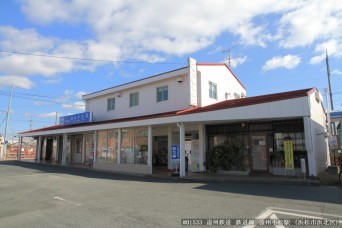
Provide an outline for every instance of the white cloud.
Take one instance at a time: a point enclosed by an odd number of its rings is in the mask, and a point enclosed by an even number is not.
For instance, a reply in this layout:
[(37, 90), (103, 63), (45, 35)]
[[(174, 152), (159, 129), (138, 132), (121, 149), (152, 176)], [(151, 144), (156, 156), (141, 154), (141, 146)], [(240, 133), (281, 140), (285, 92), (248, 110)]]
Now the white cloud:
[(40, 118), (55, 118), (56, 116), (56, 112), (52, 112), (48, 113), (41, 113), (37, 115), (36, 116)]
[(317, 40), (322, 39), (341, 38), (342, 34), (341, 28), (342, 26), (342, 16), (341, 12), (342, 8), (342, 1), (338, 0), (323, 1), (319, 0), (311, 0), (309, 1), (303, 1), (299, 3), (295, 10), (290, 11), (283, 15), (280, 21), (280, 29), (283, 30), (285, 38), (279, 43), (284, 47), (291, 48), (310, 45)]
[(321, 43), (317, 45), (316, 44), (315, 53), (316, 54), (315, 56), (311, 58), (310, 63), (313, 64), (317, 64), (322, 62), (326, 57), (326, 51), (328, 51), (328, 54), (331, 58), (331, 56), (335, 56), (339, 57), (342, 56), (342, 39), (340, 43), (336, 40), (333, 39), (326, 42)]
[(16, 87), (17, 87), (25, 89), (31, 89), (34, 85), (34, 83), (32, 81), (25, 77), (17, 76), (0, 76), (0, 84), (4, 86), (9, 86), (13, 85)]
[(76, 98), (78, 99), (82, 99), (82, 96), (88, 93), (81, 91), (83, 92), (79, 92), (75, 94)]
[(51, 38), (44, 37), (39, 34), (33, 29), (28, 29), (20, 30), (10, 26), (0, 26), (0, 46), (5, 50), (9, 51), (28, 52), (39, 50), (43, 51), (47, 51), (53, 47), (55, 41)]
[(73, 103), (67, 104), (63, 104), (62, 107), (63, 109), (72, 110), (80, 110), (84, 111), (85, 109), (85, 107), (84, 102), (80, 101), (78, 101)]
[[(80, 24), (87, 26), (86, 29), (93, 33), (93, 36), (81, 41), (62, 40), (54, 37), (44, 37), (32, 29), (19, 30), (9, 27), (1, 27), (0, 34), (4, 33), (4, 41), (0, 43), (0, 47), (15, 50), (28, 50), (34, 53), (46, 53), (55, 55), (108, 60), (124, 60), (131, 59), (150, 62), (161, 62), (166, 60), (169, 55), (185, 56), (204, 48), (214, 43), (215, 39), (224, 33), (229, 32), (237, 36), (241, 45), (266, 47), (269, 42), (278, 42), (279, 47), (290, 48), (302, 46), (317, 45), (318, 41), (322, 43), (334, 40), (341, 46), (342, 40), (342, 1), (338, 0), (323, 1), (319, 0), (302, 1), (292, 0), (283, 1), (269, 0), (251, 1), (247, 4), (243, 1), (198, 0), (195, 5), (190, 1), (176, 0), (170, 1), (164, 0), (143, 0), (139, 1), (127, 0), (102, 0), (100, 8), (97, 1), (67, 0), (54, 1), (46, 0), (35, 1), (21, 0), (23, 13), (33, 22), (46, 25), (51, 23)], [(41, 74), (45, 76), (53, 76), (57, 74), (78, 70), (92, 71), (99, 65), (108, 64), (104, 62), (91, 62), (72, 60), (63, 60), (24, 56), (2, 56), (0, 60), (0, 69), (8, 74), (23, 75)], [(316, 63), (322, 60), (321, 53), (316, 53), (311, 62)], [(270, 16), (274, 21), (264, 21), (264, 16)]]
[(229, 65), (229, 63), (231, 68), (235, 68), (239, 65), (244, 63), (247, 59), (247, 56), (242, 56), (244, 57), (235, 57), (230, 59), (230, 64), (228, 60), (225, 60), (225, 63)]
[(66, 95), (70, 95), (74, 93), (74, 91), (70, 90), (65, 90), (64, 93)]
[(330, 73), (333, 75), (342, 75), (342, 71), (338, 70), (334, 70)]
[(292, 69), (296, 67), (301, 61), (300, 57), (295, 55), (288, 55), (284, 56), (280, 56), (274, 57), (266, 62), (263, 67), (262, 66), (263, 71), (267, 71), (276, 69), (277, 68), (281, 68)]
[(63, 78), (61, 77), (57, 77), (59, 78), (51, 78), (47, 80), (44, 81), (44, 83), (49, 84), (58, 84), (62, 82), (63, 80)]
[[(239, 36), (244, 44), (265, 46), (265, 41), (271, 38), (262, 25), (256, 26), (251, 22), (255, 16), (271, 13), (283, 12), (294, 8), (297, 4), (292, 1), (286, 3), (273, 0), (266, 0), (246, 3), (239, 1), (221, 1), (205, 0), (197, 1), (195, 6), (192, 2), (182, 0), (166, 1), (143, 0), (139, 1), (120, 1), (102, 0), (100, 8), (97, 2), (81, 1), (68, 1), (64, 0), (56, 1), (41, 0), (39, 3), (23, 0), (22, 10), (31, 21), (39, 23), (51, 23), (55, 21), (65, 23), (76, 23), (81, 22), (87, 24), (95, 34), (98, 42), (89, 42), (89, 53), (99, 57), (103, 55), (112, 59), (115, 52), (118, 57), (127, 58), (134, 54), (136, 59), (140, 59), (150, 51), (154, 51), (176, 55), (185, 55), (199, 50), (213, 43), (216, 37), (228, 30)], [(162, 56), (154, 55), (154, 61), (163, 61)], [(96, 54), (91, 50), (96, 49)]]

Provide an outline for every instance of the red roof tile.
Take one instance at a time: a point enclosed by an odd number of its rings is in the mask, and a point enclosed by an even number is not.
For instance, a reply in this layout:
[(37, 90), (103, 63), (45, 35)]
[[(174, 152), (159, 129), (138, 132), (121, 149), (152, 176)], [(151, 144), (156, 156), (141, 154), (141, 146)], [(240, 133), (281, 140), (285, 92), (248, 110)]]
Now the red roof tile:
[(21, 134), (30, 133), (53, 130), (70, 128), (77, 127), (115, 123), (131, 121), (144, 120), (158, 118), (170, 117), (180, 115), (184, 115), (212, 111), (226, 109), (234, 108), (253, 105), (272, 102), (277, 101), (291, 99), (308, 96), (317, 90), (314, 88), (310, 88), (308, 89), (278, 93), (259, 96), (236, 99), (224, 101), (218, 103), (203, 107), (194, 107), (187, 109), (178, 111), (154, 114), (142, 116), (116, 119), (96, 122), (90, 123), (85, 123), (69, 125), (58, 125), (24, 132), (18, 133)]

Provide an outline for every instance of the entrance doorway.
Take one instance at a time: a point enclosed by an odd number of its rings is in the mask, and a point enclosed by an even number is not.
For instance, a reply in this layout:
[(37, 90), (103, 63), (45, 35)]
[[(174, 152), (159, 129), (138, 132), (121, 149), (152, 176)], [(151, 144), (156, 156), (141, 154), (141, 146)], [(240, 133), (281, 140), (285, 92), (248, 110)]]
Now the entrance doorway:
[(83, 136), (81, 135), (79, 136), (75, 136), (73, 137), (72, 150), (72, 154), (71, 158), (72, 158), (71, 162), (74, 163), (81, 163), (82, 161), (82, 154)]
[(253, 136), (251, 137), (252, 141), (252, 167), (253, 171), (266, 172), (268, 168), (267, 149), (267, 138), (264, 134), (263, 136)]

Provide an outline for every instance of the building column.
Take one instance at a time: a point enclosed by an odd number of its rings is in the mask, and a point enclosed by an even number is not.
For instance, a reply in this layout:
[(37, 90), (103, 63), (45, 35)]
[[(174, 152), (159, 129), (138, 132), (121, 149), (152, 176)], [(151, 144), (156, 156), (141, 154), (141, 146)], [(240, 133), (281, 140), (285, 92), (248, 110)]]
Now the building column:
[(178, 128), (179, 126), (179, 131), (180, 149), (180, 177), (184, 177), (186, 175), (185, 168), (185, 130), (184, 123), (177, 123)]
[(82, 154), (81, 163), (84, 164), (85, 163), (85, 159), (86, 153), (85, 148), (86, 146), (85, 145), (86, 141), (85, 143), (86, 137), (85, 138), (86, 134), (84, 133), (83, 132), (83, 136), (82, 139), (83, 137), (82, 142)]
[(168, 169), (172, 169), (173, 168), (172, 165), (172, 126), (168, 126)]
[(150, 126), (148, 126), (148, 160), (149, 174), (152, 175), (152, 166), (153, 166), (152, 162), (152, 158), (153, 144), (152, 127)]
[(55, 161), (58, 162), (59, 162), (60, 150), (60, 137), (58, 134), (56, 137), (56, 156)]
[(118, 141), (117, 156), (117, 164), (120, 164), (121, 162), (121, 150), (122, 136), (122, 132), (120, 127), (118, 130)]
[(205, 147), (206, 149), (206, 142), (205, 125), (203, 124), (199, 124), (199, 171), (201, 172), (205, 171), (204, 163), (206, 154)]
[(62, 158), (61, 165), (66, 165), (67, 163), (67, 158), (66, 160), (68, 151), (67, 145), (68, 141), (68, 137), (66, 133), (64, 133), (63, 136), (63, 145), (62, 154)]
[(19, 137), (19, 141), (18, 154), (18, 160), (20, 161), (21, 160), (22, 148), (23, 137)]
[(316, 167), (316, 160), (315, 147), (313, 143), (313, 138), (312, 138), (314, 133), (312, 128), (311, 121), (310, 117), (303, 117), (304, 127), (305, 141), (306, 149), (307, 153), (308, 165), (309, 176), (314, 175), (312, 176), (317, 176)]
[(94, 153), (93, 159), (93, 163), (96, 163), (97, 159), (97, 138), (98, 132), (97, 129), (94, 133), (94, 151), (93, 155)]
[(42, 143), (43, 137), (41, 136), (39, 136), (38, 141), (37, 156), (37, 162), (40, 162), (41, 158), (42, 147)]

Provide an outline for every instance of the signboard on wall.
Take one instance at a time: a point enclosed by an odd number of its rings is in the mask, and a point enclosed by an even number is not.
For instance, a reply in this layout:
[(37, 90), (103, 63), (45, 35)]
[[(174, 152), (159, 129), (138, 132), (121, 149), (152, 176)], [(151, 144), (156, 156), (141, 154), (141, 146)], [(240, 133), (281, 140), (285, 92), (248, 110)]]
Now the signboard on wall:
[(193, 106), (197, 106), (197, 64), (195, 59), (190, 58), (188, 59), (189, 71), (188, 73), (189, 77), (189, 81), (190, 101), (190, 105)]
[(84, 113), (80, 113), (72, 115), (64, 116), (60, 117), (59, 122), (60, 125), (67, 125), (83, 123), (87, 123), (91, 122), (92, 118), (92, 113), (90, 112), (82, 112)]
[(292, 138), (288, 137), (287, 137), (285, 138), (284, 139), (284, 149), (285, 165), (285, 169), (294, 169), (294, 165), (293, 148), (293, 143)]
[(172, 147), (172, 162), (174, 163), (178, 163), (180, 160), (180, 146), (177, 144), (173, 144)]

